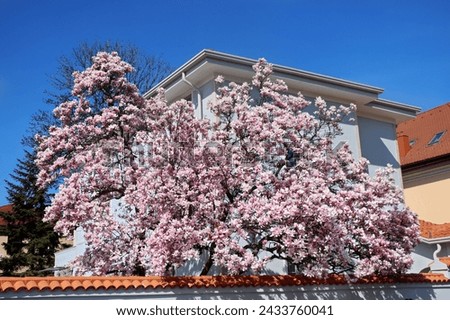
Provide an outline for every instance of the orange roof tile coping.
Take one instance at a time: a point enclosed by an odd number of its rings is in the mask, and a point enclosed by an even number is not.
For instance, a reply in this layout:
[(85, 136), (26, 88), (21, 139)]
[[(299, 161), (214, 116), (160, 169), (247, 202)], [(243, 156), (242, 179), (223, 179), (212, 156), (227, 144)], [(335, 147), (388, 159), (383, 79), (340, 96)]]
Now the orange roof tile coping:
[(437, 224), (430, 222), (422, 220), (420, 220), (420, 235), (424, 238), (428, 239), (432, 239), (450, 237), (450, 223)]
[[(256, 276), (194, 276), (166, 277), (150, 276), (146, 277), (126, 276), (99, 276), (77, 277), (8, 277), (0, 278), (0, 292), (36, 291), (79, 290), (121, 289), (126, 290), (132, 289), (199, 288), (254, 287), (261, 287), (323, 285), (342, 285), (349, 284), (348, 279), (341, 275), (331, 275), (327, 278), (321, 279), (307, 277), (295, 275), (268, 275)], [(441, 274), (401, 274), (403, 275), (383, 276), (373, 276), (357, 279), (351, 282), (351, 284), (431, 283), (450, 283), (450, 279)]]
[[(407, 136), (409, 141), (414, 141), (413, 145), (405, 150), (406, 154), (400, 154), (400, 161), (402, 166), (417, 164), (421, 162), (441, 157), (450, 155), (450, 102), (421, 113), (415, 118), (398, 124), (397, 129), (397, 134), (399, 146), (403, 147), (404, 136)], [(428, 144), (438, 132), (445, 132), (439, 142), (431, 145)]]

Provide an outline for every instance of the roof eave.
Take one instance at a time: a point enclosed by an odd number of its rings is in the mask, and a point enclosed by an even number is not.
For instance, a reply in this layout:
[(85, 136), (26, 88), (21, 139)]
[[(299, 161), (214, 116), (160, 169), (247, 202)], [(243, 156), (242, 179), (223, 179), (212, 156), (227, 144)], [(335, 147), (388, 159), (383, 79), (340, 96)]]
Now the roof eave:
[[(182, 78), (182, 72), (186, 72), (202, 61), (208, 59), (212, 59), (221, 62), (231, 63), (244, 66), (251, 68), (257, 61), (257, 60), (205, 49), (200, 52), (181, 66), (151, 89), (143, 95), (146, 98), (153, 96), (159, 88), (166, 88)], [(275, 64), (273, 64), (273, 70), (275, 74), (287, 75), (305, 79), (307, 80), (323, 82), (323, 83), (342, 87), (349, 89), (358, 90), (368, 94), (373, 94), (377, 95), (383, 92), (383, 89), (376, 87), (358, 83), (320, 74), (315, 73)]]
[(406, 112), (414, 113), (414, 115), (417, 115), (421, 110), (421, 108), (416, 106), (406, 104), (393, 101), (380, 98), (379, 98), (372, 103), (377, 104), (381, 105), (379, 106), (387, 107), (404, 110)]
[(432, 165), (435, 165), (445, 163), (450, 160), (450, 153), (445, 153), (447, 154), (444, 154), (432, 157), (414, 161), (415, 162), (403, 163), (402, 162), (401, 167), (404, 172), (412, 171), (419, 168), (424, 168), (424, 167), (428, 168)]
[(446, 237), (432, 238), (427, 238), (420, 236), (419, 239), (422, 242), (428, 244), (435, 244), (446, 243), (450, 242), (450, 237)]
[(383, 115), (386, 117), (394, 119), (397, 124), (402, 122), (408, 120), (415, 118), (421, 109), (418, 107), (396, 102), (378, 98), (370, 102), (364, 107), (366, 112), (375, 113), (379, 115)]

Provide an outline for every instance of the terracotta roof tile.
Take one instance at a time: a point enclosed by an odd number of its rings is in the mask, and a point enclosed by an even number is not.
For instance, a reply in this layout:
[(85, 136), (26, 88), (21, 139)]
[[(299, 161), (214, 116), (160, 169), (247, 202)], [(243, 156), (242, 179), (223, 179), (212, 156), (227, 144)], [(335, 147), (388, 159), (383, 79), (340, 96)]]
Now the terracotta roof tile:
[[(401, 166), (417, 163), (446, 155), (450, 155), (450, 102), (422, 113), (419, 113), (415, 119), (408, 120), (399, 124), (397, 128), (397, 136), (400, 137), (405, 135), (409, 137), (409, 141), (414, 141), (414, 143), (409, 151), (405, 154), (400, 155)], [(442, 137), (439, 142), (431, 145), (428, 144), (436, 134), (443, 131), (446, 132)]]
[(442, 257), (438, 259), (443, 263), (445, 263), (450, 269), (450, 257)]
[[(287, 286), (324, 285), (343, 285), (348, 284), (348, 280), (344, 276), (332, 275), (325, 279), (319, 279), (290, 275), (268, 275), (266, 276), (195, 276), (173, 277), (158, 277), (154, 276), (144, 277), (121, 276), (99, 277), (50, 277), (0, 278), (0, 292), (37, 291), (74, 290), (125, 289), (123, 290), (134, 289), (183, 288), (207, 288), (244, 287)], [(356, 280), (351, 284), (416, 283), (449, 283), (450, 279), (441, 274), (403, 274), (405, 275), (387, 276), (372, 276)]]
[(437, 224), (430, 222), (422, 220), (420, 220), (420, 233), (422, 237), (428, 239), (432, 239), (450, 237), (450, 223)]
[[(14, 210), (13, 209), (11, 204), (7, 204), (7, 205), (0, 206), (0, 212), (6, 213), (10, 213)], [(6, 225), (6, 221), (2, 218), (0, 216), (0, 226)]]

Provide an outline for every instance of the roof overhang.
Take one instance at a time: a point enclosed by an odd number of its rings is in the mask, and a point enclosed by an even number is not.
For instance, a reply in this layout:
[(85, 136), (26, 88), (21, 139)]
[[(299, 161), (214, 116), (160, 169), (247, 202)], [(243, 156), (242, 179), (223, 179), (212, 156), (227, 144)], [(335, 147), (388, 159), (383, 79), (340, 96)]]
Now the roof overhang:
[(422, 110), (418, 107), (396, 102), (377, 98), (362, 107), (364, 111), (370, 114), (387, 117), (394, 118), (396, 121), (396, 123), (402, 122), (416, 117), (416, 115)]
[[(367, 85), (318, 74), (289, 67), (273, 64), (273, 77), (285, 81), (289, 88), (290, 92), (295, 93), (301, 92), (303, 95), (312, 97), (321, 96), (329, 100), (345, 103), (355, 103), (360, 111), (365, 113), (392, 119), (398, 122), (415, 117), (420, 108), (395, 102), (379, 99), (378, 95), (382, 93), (383, 89)], [(252, 67), (257, 60), (232, 55), (210, 50), (203, 50), (143, 95), (147, 98), (155, 95), (159, 88), (165, 88), (167, 101), (173, 101), (180, 98), (185, 92), (191, 89), (190, 85), (182, 77), (196, 86), (200, 86), (204, 83), (213, 79), (220, 74), (228, 80), (237, 81), (249, 81), (254, 73)]]
[(435, 244), (446, 243), (450, 242), (450, 237), (431, 238), (429, 238), (419, 237), (419, 240), (424, 243), (429, 244)]

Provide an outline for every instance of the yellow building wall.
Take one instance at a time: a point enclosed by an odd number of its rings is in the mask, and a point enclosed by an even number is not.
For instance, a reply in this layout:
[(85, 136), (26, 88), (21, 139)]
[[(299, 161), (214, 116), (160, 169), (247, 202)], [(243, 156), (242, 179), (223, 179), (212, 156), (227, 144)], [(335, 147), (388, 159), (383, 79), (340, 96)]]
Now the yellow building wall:
[(6, 251), (4, 249), (3, 244), (6, 243), (7, 243), (7, 236), (0, 236), (0, 257), (2, 256), (6, 256)]
[(404, 177), (404, 195), (406, 204), (415, 212), (417, 213), (420, 219), (435, 223), (445, 223), (450, 221), (450, 170), (445, 172), (439, 169), (439, 172), (428, 172), (415, 177)]

